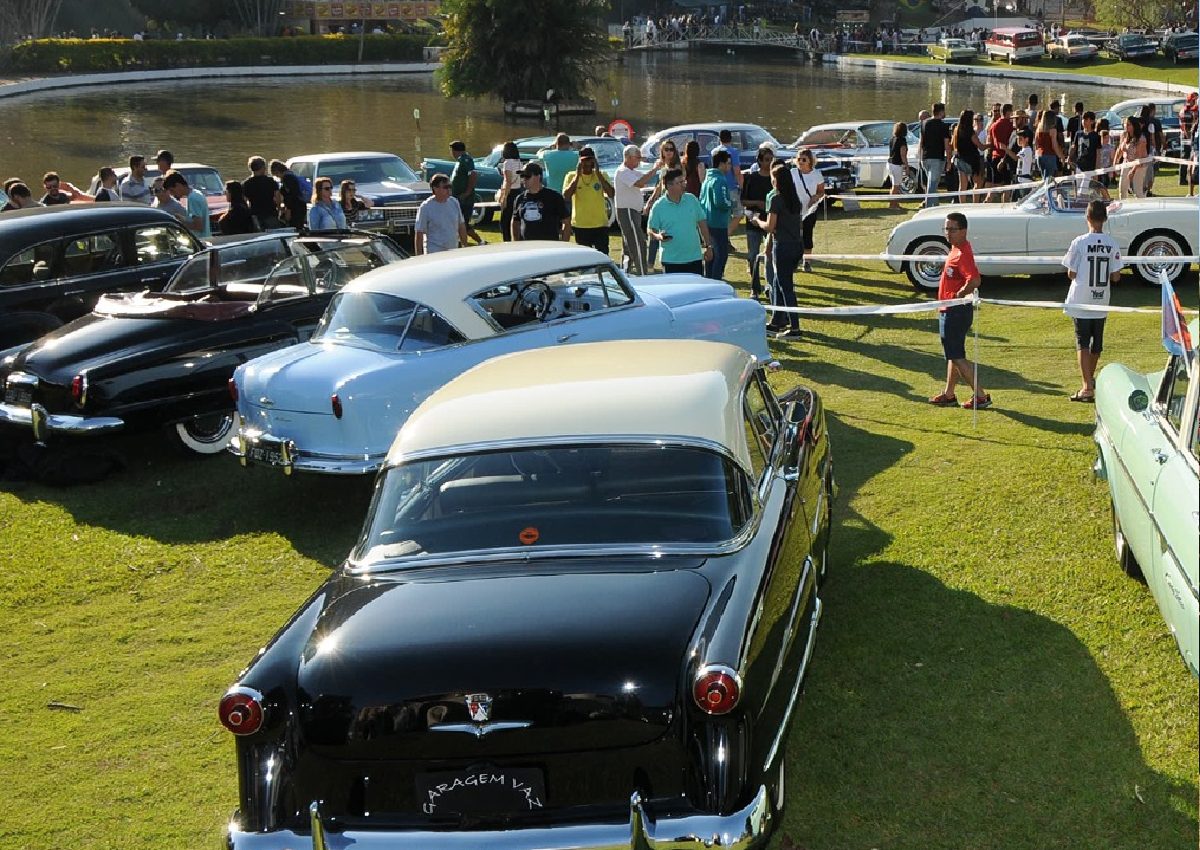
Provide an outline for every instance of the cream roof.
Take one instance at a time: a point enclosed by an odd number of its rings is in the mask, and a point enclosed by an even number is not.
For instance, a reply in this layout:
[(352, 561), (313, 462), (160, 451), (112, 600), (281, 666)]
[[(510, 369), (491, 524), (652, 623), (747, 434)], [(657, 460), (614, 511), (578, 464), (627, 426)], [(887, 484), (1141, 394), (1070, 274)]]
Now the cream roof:
[(751, 468), (739, 397), (747, 372), (756, 366), (752, 355), (730, 344), (692, 340), (652, 340), (592, 343), (537, 349), (494, 358), (462, 374), (426, 399), (408, 419), (389, 452), (388, 463), (398, 462), (403, 456), (459, 445), (520, 439), (534, 445), (540, 438), (609, 436), (678, 436), (710, 441), (727, 448), (745, 469)]
[(469, 296), (488, 287), (526, 277), (534, 277), (576, 267), (601, 264), (612, 265), (610, 258), (591, 248), (563, 242), (530, 241), (490, 244), (419, 256), (383, 266), (357, 278), (345, 287), (345, 291), (368, 291), (400, 296), (429, 306), (438, 312), (468, 338), (477, 339), (494, 335), (493, 327), (466, 302)]

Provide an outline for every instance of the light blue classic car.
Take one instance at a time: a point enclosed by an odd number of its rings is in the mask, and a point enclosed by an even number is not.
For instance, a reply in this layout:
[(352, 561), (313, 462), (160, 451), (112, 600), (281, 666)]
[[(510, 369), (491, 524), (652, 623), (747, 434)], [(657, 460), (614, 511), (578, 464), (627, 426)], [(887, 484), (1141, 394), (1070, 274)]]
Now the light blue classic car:
[[(1117, 558), (1126, 574), (1145, 581), (1154, 597), (1192, 675), (1200, 675), (1200, 609), (1198, 605), (1198, 562), (1200, 558), (1200, 531), (1198, 462), (1200, 458), (1197, 412), (1198, 398), (1197, 362), (1193, 348), (1190, 368), (1182, 355), (1171, 356), (1164, 371), (1144, 375), (1117, 364), (1107, 366), (1097, 379), (1095, 440), (1100, 451), (1094, 471), (1109, 483)], [(1200, 329), (1194, 321), (1190, 330), (1193, 339), (1200, 338)]]
[(230, 448), (245, 464), (263, 464), (293, 470), (341, 474), (368, 474), (379, 468), (398, 430), (416, 406), (446, 382), (486, 359), (519, 350), (618, 339), (704, 339), (735, 344), (769, 365), (764, 310), (756, 301), (738, 297), (729, 285), (687, 273), (628, 279), (610, 258), (590, 248), (559, 242), (518, 242), (466, 248), (418, 257), (358, 278), (335, 296), (309, 342), (247, 362), (237, 369), (231, 386), (237, 399), (239, 433)]

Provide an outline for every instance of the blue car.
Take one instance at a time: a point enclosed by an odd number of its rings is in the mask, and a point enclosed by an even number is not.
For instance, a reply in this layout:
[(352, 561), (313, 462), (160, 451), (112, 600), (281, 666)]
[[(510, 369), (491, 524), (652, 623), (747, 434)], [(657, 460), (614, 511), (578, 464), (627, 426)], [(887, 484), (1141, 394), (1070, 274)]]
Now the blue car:
[[(590, 248), (559, 242), (521, 242), (488, 245), (417, 257), (356, 279), (334, 297), (309, 341), (244, 363), (234, 375), (239, 433), (230, 448), (245, 463), (332, 474), (367, 474), (379, 469), (400, 427), (421, 401), (454, 377), (492, 357), (521, 350), (620, 339), (701, 339), (735, 344), (768, 365), (764, 308), (754, 300), (738, 297), (730, 285), (689, 274), (664, 274), (628, 280), (611, 258)], [(505, 414), (504, 398), (497, 398), (497, 415)]]

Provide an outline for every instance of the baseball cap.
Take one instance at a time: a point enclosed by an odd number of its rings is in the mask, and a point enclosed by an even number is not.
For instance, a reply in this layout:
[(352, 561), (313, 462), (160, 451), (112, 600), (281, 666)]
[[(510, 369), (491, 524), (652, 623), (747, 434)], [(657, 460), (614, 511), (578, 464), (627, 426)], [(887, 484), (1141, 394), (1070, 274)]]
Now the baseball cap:
[(541, 165), (535, 162), (528, 162), (523, 169), (518, 172), (519, 175), (523, 177), (527, 177), (536, 175), (540, 177), (543, 173), (543, 169)]

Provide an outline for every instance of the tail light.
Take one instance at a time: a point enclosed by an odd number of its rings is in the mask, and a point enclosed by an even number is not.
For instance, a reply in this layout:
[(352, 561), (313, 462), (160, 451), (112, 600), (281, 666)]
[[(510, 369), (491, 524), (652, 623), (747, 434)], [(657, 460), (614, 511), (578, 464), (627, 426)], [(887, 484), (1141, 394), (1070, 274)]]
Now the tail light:
[(86, 375), (76, 375), (71, 382), (71, 396), (76, 405), (80, 407), (84, 407), (87, 399), (88, 385), (88, 381)]
[(220, 701), (218, 712), (220, 721), (225, 728), (236, 735), (252, 735), (260, 729), (265, 719), (262, 695), (253, 689), (241, 687), (234, 687), (229, 690)]
[(343, 406), (338, 394), (333, 394), (331, 397), (331, 406), (333, 414), (337, 419), (341, 419), (343, 415)]
[(723, 665), (709, 665), (698, 671), (692, 687), (693, 698), (699, 708), (708, 714), (719, 715), (727, 714), (736, 707), (740, 698), (740, 678), (735, 670)]
[(234, 403), (237, 403), (239, 397), (238, 390), (235, 380), (231, 378), (227, 383), (227, 387), (229, 395)]

